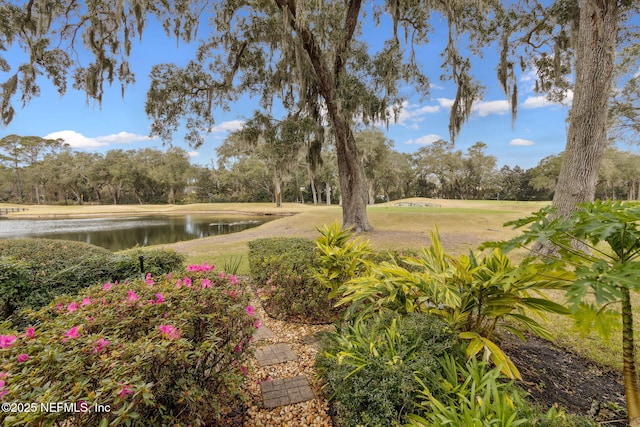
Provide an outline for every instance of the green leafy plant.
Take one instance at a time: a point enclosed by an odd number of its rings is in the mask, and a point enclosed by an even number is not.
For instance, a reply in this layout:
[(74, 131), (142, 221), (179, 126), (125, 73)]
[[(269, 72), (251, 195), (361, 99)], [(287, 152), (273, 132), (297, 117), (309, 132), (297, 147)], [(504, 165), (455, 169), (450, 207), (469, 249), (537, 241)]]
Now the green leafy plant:
[(227, 274), (237, 275), (238, 272), (242, 261), (243, 256), (238, 256), (225, 260), (223, 267), (224, 272), (229, 273)]
[(327, 335), (317, 361), (317, 369), (326, 380), (325, 392), (336, 401), (341, 422), (345, 427), (358, 425), (389, 426), (402, 424), (405, 416), (413, 410), (414, 396), (420, 385), (415, 381), (414, 372), (419, 370), (435, 381), (440, 375), (441, 366), (438, 361), (446, 352), (455, 351), (455, 333), (437, 318), (422, 314), (401, 315), (393, 312), (384, 312), (368, 318), (358, 317), (349, 322), (339, 324), (336, 331)]
[(540, 277), (536, 265), (516, 266), (498, 249), (483, 255), (472, 253), (455, 258), (445, 253), (437, 232), (432, 232), (430, 247), (424, 248), (416, 258), (408, 257), (402, 259), (403, 263), (412, 267), (411, 271), (396, 262), (384, 262), (377, 266), (370, 265), (369, 274), (351, 279), (339, 288), (342, 295), (339, 304), (348, 306), (348, 313), (352, 315), (360, 310), (367, 312), (383, 309), (389, 309), (402, 313), (422, 312), (438, 316), (460, 334), (460, 338), (468, 341), (467, 352), (469, 357), (478, 355), (482, 351), (511, 378), (519, 378), (520, 374), (514, 364), (491, 338), (499, 321), (509, 319), (514, 321), (504, 326), (523, 338), (521, 328), (531, 330), (540, 335), (548, 337), (549, 333), (532, 316), (532, 312), (541, 315), (545, 312), (568, 313), (568, 309), (545, 298), (540, 292), (545, 289), (566, 286), (565, 273), (549, 274)]
[[(581, 204), (576, 211), (567, 216), (559, 216), (552, 207), (542, 209), (527, 218), (507, 223), (518, 228), (527, 227), (522, 235), (504, 244), (507, 249), (535, 244), (542, 245), (550, 243), (555, 247), (555, 254), (542, 256), (546, 270), (545, 274), (554, 274), (558, 271), (564, 271), (571, 275), (567, 288), (567, 296), (570, 306), (576, 317), (578, 326), (585, 329), (595, 328), (606, 336), (610, 332), (611, 319), (615, 317), (621, 320), (623, 335), (622, 350), (624, 383), (629, 421), (632, 426), (640, 426), (640, 384), (636, 365), (631, 294), (640, 290), (640, 202), (603, 201)], [(536, 252), (530, 262), (539, 262)], [(612, 310), (617, 304), (619, 311)]]
[(248, 344), (257, 325), (248, 295), (238, 288), (233, 276), (222, 278), (207, 264), (200, 266), (190, 266), (186, 275), (155, 277), (149, 274), (145, 278), (123, 283), (110, 283), (90, 287), (77, 296), (63, 296), (39, 311), (27, 311), (30, 327), (16, 330), (8, 321), (0, 325), (0, 392), (3, 402), (36, 402), (46, 404), (61, 402), (77, 406), (78, 411), (44, 411), (40, 409), (5, 414), (4, 425), (93, 425), (97, 426), (204, 425), (218, 422), (242, 397), (240, 385), (244, 378), (243, 357), (249, 349)]
[(316, 239), (316, 245), (320, 253), (318, 260), (320, 265), (316, 275), (319, 281), (330, 289), (329, 297), (332, 298), (336, 296), (340, 287), (343, 283), (354, 278), (367, 271), (369, 266), (366, 260), (373, 252), (368, 242), (360, 238), (354, 238), (354, 233), (347, 229), (343, 229), (335, 222), (329, 226), (325, 225), (317, 230), (322, 235)]
[[(537, 413), (526, 400), (526, 393), (517, 388), (512, 381), (507, 381), (497, 367), (490, 369), (487, 363), (471, 359), (462, 364), (449, 354), (441, 359), (443, 375), (436, 389), (422, 382), (420, 372), (416, 380), (422, 385), (422, 389), (418, 391), (417, 396), (419, 412), (408, 415), (408, 427), (438, 427), (442, 426), (461, 427), (476, 426), (480, 427), (499, 426), (504, 427), (527, 426), (577, 426), (574, 420), (562, 411), (552, 408), (545, 413)], [(598, 425), (582, 419), (582, 425)]]

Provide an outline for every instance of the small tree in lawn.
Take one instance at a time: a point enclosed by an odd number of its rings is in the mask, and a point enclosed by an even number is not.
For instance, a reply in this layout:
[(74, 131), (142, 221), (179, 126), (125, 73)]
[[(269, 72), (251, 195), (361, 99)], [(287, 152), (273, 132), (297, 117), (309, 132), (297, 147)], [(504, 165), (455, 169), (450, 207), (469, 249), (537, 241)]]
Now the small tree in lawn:
[[(595, 326), (600, 333), (607, 335), (610, 330), (612, 320), (621, 315), (622, 323), (622, 348), (624, 385), (630, 426), (640, 426), (640, 385), (635, 353), (631, 291), (640, 291), (640, 202), (629, 202), (597, 201), (579, 205), (579, 209), (566, 217), (559, 217), (551, 207), (541, 209), (529, 217), (508, 223), (517, 227), (528, 227), (524, 234), (506, 243), (509, 248), (534, 243), (544, 244), (550, 242), (558, 248), (557, 254), (544, 257), (549, 270), (566, 269), (574, 272), (575, 280), (567, 289), (567, 299), (576, 316), (577, 325), (587, 330)], [(620, 305), (620, 311), (612, 310), (616, 305)]]

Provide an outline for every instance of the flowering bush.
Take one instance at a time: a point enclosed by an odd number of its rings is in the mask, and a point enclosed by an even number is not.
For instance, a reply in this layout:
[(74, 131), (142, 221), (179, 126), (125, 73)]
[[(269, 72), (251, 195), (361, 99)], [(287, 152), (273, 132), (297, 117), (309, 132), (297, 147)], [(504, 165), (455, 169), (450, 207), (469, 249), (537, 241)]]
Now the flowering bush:
[[(74, 294), (89, 285), (107, 281), (124, 280), (140, 275), (139, 256), (144, 256), (145, 271), (158, 275), (181, 269), (184, 261), (184, 257), (172, 250), (162, 249), (144, 249), (138, 248), (120, 252), (115, 254), (103, 248), (81, 242), (45, 239), (8, 239), (0, 241), (0, 257), (10, 257), (11, 263), (0, 261), (0, 275), (11, 267), (12, 274), (16, 274), (16, 262), (23, 264), (18, 270), (25, 280), (0, 280), (0, 319), (6, 318), (18, 309), (27, 308), (37, 309), (49, 303), (56, 297), (62, 294)], [(14, 321), (24, 321), (14, 316)]]
[[(186, 276), (152, 276), (123, 283), (108, 283), (91, 287), (76, 297), (63, 296), (36, 312), (25, 312), (31, 326), (21, 330), (11, 329), (9, 322), (0, 324), (0, 398), (2, 402), (28, 402), (38, 404), (32, 411), (5, 413), (5, 425), (141, 425), (193, 425), (216, 424), (242, 398), (240, 387), (245, 371), (242, 361), (257, 323), (247, 295), (238, 287), (236, 277), (217, 274), (212, 266), (190, 266)], [(51, 405), (67, 404), (63, 411), (51, 409)]]

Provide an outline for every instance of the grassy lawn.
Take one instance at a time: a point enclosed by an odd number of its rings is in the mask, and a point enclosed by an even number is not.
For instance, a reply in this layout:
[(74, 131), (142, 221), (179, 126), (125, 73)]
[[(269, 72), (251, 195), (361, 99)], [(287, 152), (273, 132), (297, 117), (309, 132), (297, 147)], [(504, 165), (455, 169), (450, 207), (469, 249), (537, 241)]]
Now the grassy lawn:
[[(429, 244), (429, 233), (437, 227), (446, 250), (454, 255), (466, 252), (489, 240), (503, 240), (514, 236), (519, 232), (503, 227), (504, 222), (525, 216), (545, 205), (544, 202), (475, 201), (410, 199), (402, 202), (429, 203), (427, 207), (397, 206), (397, 201), (368, 207), (369, 220), (375, 231), (361, 234), (377, 249), (416, 249)], [(254, 203), (238, 204), (149, 205), (105, 206), (27, 206), (27, 211), (10, 214), (16, 218), (63, 216), (67, 217), (124, 214), (224, 212), (256, 213), (285, 216), (251, 229), (236, 233), (164, 245), (186, 255), (189, 263), (209, 262), (222, 268), (227, 263), (242, 257), (239, 274), (249, 274), (247, 242), (258, 238), (280, 236), (314, 238), (318, 236), (316, 228), (322, 225), (342, 220), (342, 212), (339, 206), (316, 206), (286, 203), (279, 209), (272, 204)], [(604, 366), (621, 369), (621, 334), (614, 335), (607, 343), (594, 333), (583, 336), (573, 330), (571, 318), (559, 316), (550, 316), (544, 323), (552, 332), (557, 344), (589, 358)], [(635, 317), (640, 331), (640, 297), (636, 296)], [(563, 301), (563, 295), (557, 292), (550, 295), (555, 301)], [(0, 204), (0, 207), (21, 207), (25, 206)]]

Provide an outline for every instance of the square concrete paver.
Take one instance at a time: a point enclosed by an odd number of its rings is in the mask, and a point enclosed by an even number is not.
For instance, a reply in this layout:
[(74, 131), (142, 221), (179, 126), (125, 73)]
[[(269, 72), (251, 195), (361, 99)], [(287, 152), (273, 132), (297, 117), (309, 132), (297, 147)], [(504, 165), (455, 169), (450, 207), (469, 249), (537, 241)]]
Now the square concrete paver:
[(255, 349), (255, 357), (259, 365), (265, 366), (297, 360), (298, 357), (288, 344), (282, 343), (268, 345)]
[(261, 383), (261, 390), (264, 407), (271, 408), (307, 401), (315, 398), (313, 391), (309, 385), (307, 378), (303, 376), (281, 379), (275, 379)]
[(261, 326), (254, 334), (253, 336), (253, 340), (256, 341), (264, 340), (273, 338), (276, 336), (274, 332), (272, 330), (265, 326)]

